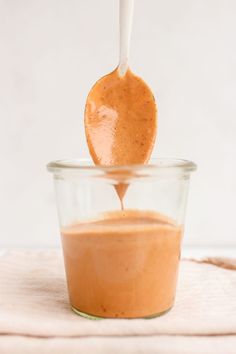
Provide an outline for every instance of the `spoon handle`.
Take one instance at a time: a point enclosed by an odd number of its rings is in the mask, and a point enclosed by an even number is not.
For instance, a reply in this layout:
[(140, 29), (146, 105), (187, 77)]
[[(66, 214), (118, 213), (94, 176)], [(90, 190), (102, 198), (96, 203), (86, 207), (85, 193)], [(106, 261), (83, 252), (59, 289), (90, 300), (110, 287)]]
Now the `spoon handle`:
[(124, 76), (125, 75), (128, 68), (128, 62), (129, 52), (130, 42), (132, 23), (134, 0), (120, 0), (120, 16), (119, 14), (120, 22), (120, 53), (118, 70), (120, 76)]

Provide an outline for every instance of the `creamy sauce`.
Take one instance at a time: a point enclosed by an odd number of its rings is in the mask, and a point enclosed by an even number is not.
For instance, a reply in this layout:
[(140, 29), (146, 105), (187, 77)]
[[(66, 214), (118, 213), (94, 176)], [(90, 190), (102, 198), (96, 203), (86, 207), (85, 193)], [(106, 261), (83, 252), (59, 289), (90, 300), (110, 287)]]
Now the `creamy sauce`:
[(142, 164), (148, 162), (155, 142), (157, 126), (156, 111), (156, 104), (152, 93), (149, 88), (143, 80), (135, 75), (129, 69), (124, 76), (120, 78), (118, 68), (110, 74), (100, 79), (91, 90), (87, 99), (85, 113), (85, 128), (88, 146), (92, 158), (95, 164), (112, 166), (117, 165)]
[[(91, 90), (87, 99), (85, 111), (85, 128), (88, 146), (92, 158), (95, 164), (112, 166), (117, 165), (143, 164), (148, 162), (155, 142), (157, 127), (157, 111), (154, 97), (151, 91), (145, 82), (128, 70), (125, 75), (121, 77), (118, 68), (110, 74), (100, 79)], [(123, 199), (128, 186), (124, 183), (120, 183), (115, 187), (123, 209)]]
[(172, 220), (157, 213), (134, 210), (127, 210), (107, 213), (102, 215), (100, 219), (67, 227), (61, 230), (69, 293), (72, 306), (82, 312), (96, 316), (111, 318), (127, 318), (146, 317), (161, 313), (171, 308), (174, 300), (182, 234), (182, 228), (176, 225)]

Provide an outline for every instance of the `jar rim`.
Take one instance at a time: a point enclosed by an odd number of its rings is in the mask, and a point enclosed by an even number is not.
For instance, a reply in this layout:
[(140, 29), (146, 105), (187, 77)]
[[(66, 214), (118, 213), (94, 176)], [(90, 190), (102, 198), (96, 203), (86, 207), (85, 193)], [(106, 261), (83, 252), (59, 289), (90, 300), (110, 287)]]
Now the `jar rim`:
[(126, 170), (131, 171), (136, 171), (143, 170), (151, 172), (163, 171), (168, 172), (192, 172), (196, 170), (197, 166), (195, 163), (189, 160), (176, 158), (151, 158), (148, 164), (138, 164), (115, 166), (94, 165), (92, 160), (88, 158), (75, 158), (73, 159), (66, 159), (56, 160), (51, 162), (47, 164), (48, 171), (53, 173), (66, 171), (76, 171), (81, 172), (86, 171), (86, 173), (98, 171), (111, 172), (117, 172)]

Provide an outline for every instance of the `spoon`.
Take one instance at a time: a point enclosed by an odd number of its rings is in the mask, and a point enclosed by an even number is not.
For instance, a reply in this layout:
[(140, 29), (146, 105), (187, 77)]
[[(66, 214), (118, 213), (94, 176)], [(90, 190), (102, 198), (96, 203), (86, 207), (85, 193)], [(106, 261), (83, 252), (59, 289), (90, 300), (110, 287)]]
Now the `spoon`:
[[(90, 154), (95, 164), (109, 166), (121, 166), (133, 164), (143, 164), (148, 162), (154, 145), (157, 127), (157, 111), (154, 97), (150, 89), (143, 80), (131, 72), (128, 63), (132, 19), (134, 0), (120, 0), (120, 50), (119, 65), (114, 71), (98, 80), (92, 88), (87, 98), (85, 110), (85, 132)], [(116, 188), (121, 201), (126, 191), (127, 185), (121, 182)]]

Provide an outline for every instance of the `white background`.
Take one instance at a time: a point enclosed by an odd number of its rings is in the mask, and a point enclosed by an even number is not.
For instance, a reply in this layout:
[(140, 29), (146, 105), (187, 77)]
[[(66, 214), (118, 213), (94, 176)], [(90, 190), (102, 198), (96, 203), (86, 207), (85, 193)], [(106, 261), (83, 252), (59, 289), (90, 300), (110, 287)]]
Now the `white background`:
[[(0, 177), (0, 247), (31, 246), (53, 246), (59, 243), (57, 220), (52, 179), (44, 167), (49, 160), (67, 157), (88, 157), (83, 125), (83, 112), (86, 96), (93, 83), (116, 66), (118, 54), (118, 0), (0, 0)], [(145, 79), (152, 88), (159, 106), (159, 135), (153, 155), (181, 157), (193, 160), (198, 164), (198, 172), (193, 175), (188, 208), (185, 241), (186, 245), (219, 246), (236, 245), (236, 58), (236, 0), (136, 0), (131, 50), (131, 66), (133, 71)]]

